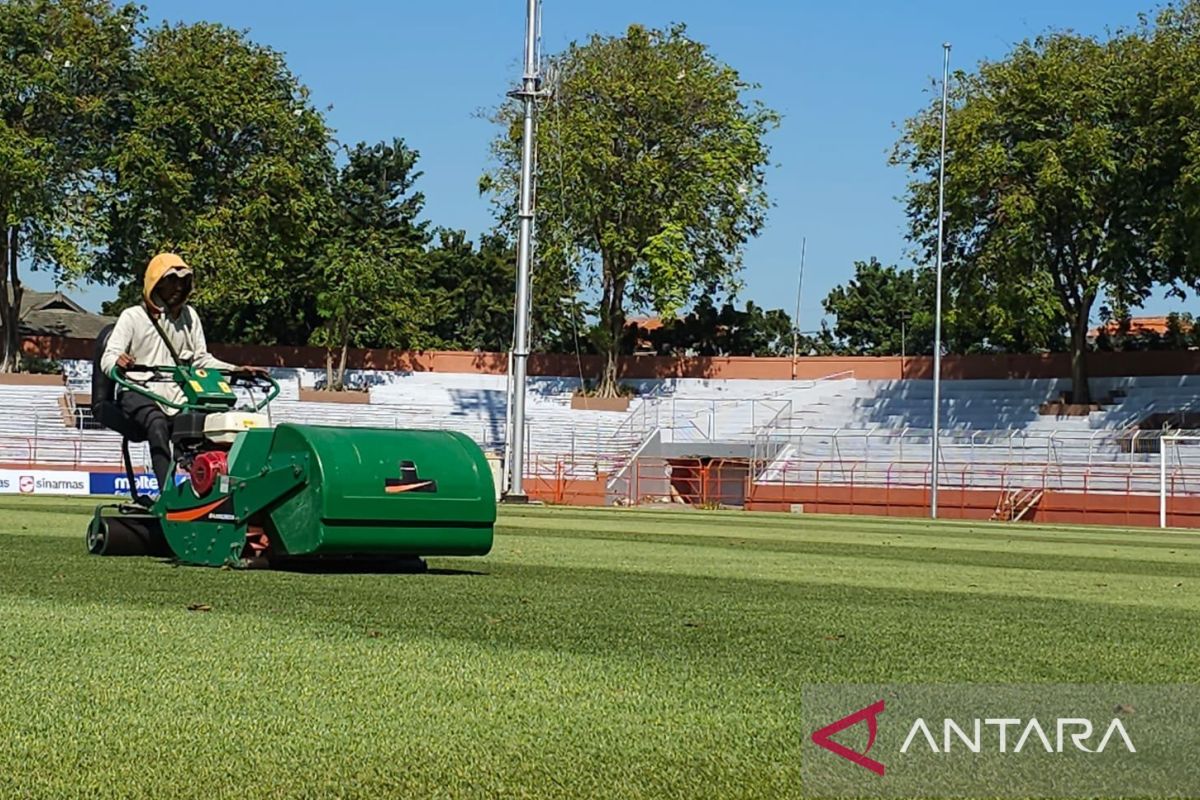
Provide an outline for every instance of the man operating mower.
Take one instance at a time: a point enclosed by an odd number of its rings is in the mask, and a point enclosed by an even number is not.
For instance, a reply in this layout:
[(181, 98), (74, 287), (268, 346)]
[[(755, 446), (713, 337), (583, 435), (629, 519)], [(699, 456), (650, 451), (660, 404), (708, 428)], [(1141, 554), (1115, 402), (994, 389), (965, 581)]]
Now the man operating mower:
[[(202, 325), (196, 310), (186, 303), (193, 290), (193, 272), (180, 256), (172, 253), (161, 253), (152, 259), (145, 272), (142, 304), (124, 310), (116, 322), (100, 360), (101, 369), (107, 374), (115, 367), (123, 371), (134, 365), (151, 366), (187, 365), (244, 374), (266, 374), (263, 368), (245, 366), (237, 367), (218, 359), (208, 351)], [(122, 414), (146, 432), (154, 472), (160, 488), (164, 486), (170, 469), (172, 420), (177, 411), (132, 391), (123, 391), (118, 395), (117, 404)], [(173, 382), (155, 382), (147, 385), (158, 395), (178, 403), (183, 401), (183, 391)]]

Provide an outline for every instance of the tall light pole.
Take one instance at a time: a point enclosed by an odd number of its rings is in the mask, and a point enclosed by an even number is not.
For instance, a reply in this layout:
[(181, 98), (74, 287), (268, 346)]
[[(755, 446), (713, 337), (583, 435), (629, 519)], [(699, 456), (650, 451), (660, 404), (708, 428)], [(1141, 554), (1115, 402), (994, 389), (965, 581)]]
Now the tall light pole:
[(795, 315), (793, 319), (792, 375), (792, 379), (795, 380), (797, 376), (797, 365), (800, 313), (806, 249), (806, 237), (802, 237), (802, 248), (800, 261), (796, 305)]
[(526, 435), (525, 404), (529, 347), (529, 306), (533, 244), (534, 209), (533, 204), (533, 165), (536, 130), (535, 105), (539, 92), (537, 53), (538, 9), (539, 0), (527, 0), (523, 81), (520, 88), (510, 93), (511, 97), (522, 100), (524, 109), (519, 204), (518, 215), (519, 221), (514, 336), (512, 356), (513, 378), (510, 397), (511, 421), (507, 434), (510, 459), (509, 482), (505, 498), (516, 503), (528, 499), (523, 488), (523, 478)]
[(942, 45), (944, 53), (941, 113), (941, 146), (939, 166), (939, 191), (937, 237), (934, 362), (933, 389), (933, 422), (931, 452), (931, 497), (930, 516), (935, 520), (938, 514), (940, 412), (941, 408), (941, 333), (942, 311), (942, 282), (944, 249), (946, 136), (948, 100), (948, 75), (951, 45), (947, 42)]

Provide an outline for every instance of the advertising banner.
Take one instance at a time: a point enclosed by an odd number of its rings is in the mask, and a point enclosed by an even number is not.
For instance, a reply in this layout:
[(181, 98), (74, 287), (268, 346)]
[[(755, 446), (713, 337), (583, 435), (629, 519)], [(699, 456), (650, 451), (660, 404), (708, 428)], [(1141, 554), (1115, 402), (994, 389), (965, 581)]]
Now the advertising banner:
[[(89, 492), (94, 495), (117, 495), (126, 496), (130, 494), (129, 479), (122, 473), (94, 473), (90, 473)], [(136, 475), (138, 494), (157, 494), (159, 490), (157, 480), (153, 474), (143, 473)]]
[(49, 495), (86, 495), (90, 493), (90, 478), (87, 472), (32, 469), (28, 470), (0, 470), (0, 494)]

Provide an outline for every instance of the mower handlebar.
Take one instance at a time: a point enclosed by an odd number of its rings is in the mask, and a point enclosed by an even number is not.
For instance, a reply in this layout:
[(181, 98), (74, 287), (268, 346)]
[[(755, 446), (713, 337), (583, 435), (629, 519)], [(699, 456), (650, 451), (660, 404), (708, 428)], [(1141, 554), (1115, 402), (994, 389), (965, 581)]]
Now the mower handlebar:
[(265, 386), (265, 398), (254, 405), (252, 410), (256, 412), (262, 409), (275, 399), (280, 394), (280, 387), (277, 381), (267, 373), (245, 372), (235, 370), (226, 372), (231, 383), (241, 384), (251, 388), (255, 386)]
[[(110, 378), (124, 389), (133, 391), (167, 407), (178, 410), (186, 410), (191, 407), (186, 403), (177, 403), (154, 392), (144, 384), (176, 381), (176, 368), (172, 366), (158, 366), (133, 364), (123, 369), (115, 365), (108, 373)], [(279, 396), (280, 387), (277, 381), (269, 375), (235, 370), (215, 370), (225, 374), (230, 382), (245, 385), (249, 387), (265, 385), (265, 397), (254, 405), (251, 410), (258, 412)], [(137, 379), (128, 378), (130, 373), (149, 373), (146, 377)]]
[[(186, 409), (186, 404), (174, 402), (150, 390), (144, 383), (174, 381), (174, 367), (133, 364), (123, 369), (115, 364), (109, 371), (109, 377), (118, 385), (124, 389), (137, 393), (165, 406), (178, 410)], [(128, 377), (129, 373), (151, 373), (148, 377), (138, 380), (133, 380)]]

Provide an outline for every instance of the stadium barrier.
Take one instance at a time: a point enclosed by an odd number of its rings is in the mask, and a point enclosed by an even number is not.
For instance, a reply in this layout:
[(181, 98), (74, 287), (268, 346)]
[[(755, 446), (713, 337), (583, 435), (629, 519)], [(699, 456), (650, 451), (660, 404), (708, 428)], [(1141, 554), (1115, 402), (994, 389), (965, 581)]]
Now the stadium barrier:
[[(810, 482), (789, 481), (786, 477), (770, 482), (754, 481), (747, 460), (690, 458), (646, 459), (634, 463), (625, 493), (610, 491), (607, 472), (566, 460), (533, 458), (525, 484), (531, 498), (553, 505), (600, 506), (673, 506), (700, 508), (740, 508), (751, 511), (914, 517), (927, 516), (930, 500), (928, 464), (891, 465), (882, 471), (882, 484), (873, 470), (857, 465), (835, 465), (830, 462), (795, 467), (795, 471), (825, 475), (830, 479)], [(1140, 476), (1118, 468), (1083, 468), (1081, 489), (1056, 488), (1058, 467), (1040, 467), (1031, 486), (1029, 468), (1003, 464), (985, 471), (977, 464), (943, 475), (938, 499), (941, 518), (980, 521), (995, 519), (1006, 494), (1020, 488), (1037, 490), (1036, 501), (1021, 519), (1041, 523), (1155, 526), (1159, 523), (1159, 495), (1134, 488)], [(128, 479), (114, 468), (60, 469), (8, 464), (0, 467), (0, 495), (127, 495)], [(1200, 529), (1200, 495), (1193, 494), (1183, 475), (1167, 474), (1167, 526)], [(139, 492), (157, 492), (157, 483), (150, 473), (137, 474)], [(924, 485), (911, 484), (914, 471), (921, 471)], [(991, 487), (979, 487), (971, 482), (990, 477)], [(1103, 492), (1090, 488), (1095, 481), (1103, 482)], [(1115, 481), (1124, 481), (1123, 490), (1112, 490)], [(1009, 481), (1019, 475), (1019, 484)]]
[[(876, 465), (842, 464), (833, 461), (794, 463), (767, 482), (756, 480), (748, 459), (639, 458), (629, 469), (630, 479), (619, 484), (624, 490), (615, 492), (604, 471), (586, 475), (589, 467), (559, 459), (532, 459), (526, 486), (531, 497), (549, 504), (595, 506), (675, 505), (702, 508), (739, 508), (750, 511), (916, 517), (929, 514), (931, 477), (928, 463)], [(1040, 465), (972, 463), (944, 471), (940, 479), (939, 510), (941, 518), (984, 521), (1004, 518), (1005, 500), (1019, 494), (1031, 501), (1019, 519), (1041, 523), (1158, 526), (1160, 497), (1139, 465)], [(1166, 474), (1167, 524), (1172, 527), (1200, 528), (1200, 494), (1196, 494), (1196, 476), (1174, 467)], [(790, 476), (817, 476), (793, 480)]]
[[(591, 447), (586, 457), (575, 445), (575, 430), (570, 429), (559, 451), (527, 450), (526, 487), (534, 498), (552, 504), (627, 506), (655, 504), (710, 508), (723, 507), (770, 511), (925, 516), (929, 505), (928, 432), (920, 429), (790, 428), (778, 420), (790, 404), (756, 399), (663, 405), (671, 410), (668, 420), (701, 406), (709, 416), (709, 438), (700, 440), (697, 449), (713, 440), (711, 424), (719, 409), (736, 406), (754, 426), (767, 420), (754, 436), (750, 458), (676, 458), (622, 446)], [(1176, 431), (1062, 430), (1041, 429), (951, 432), (944, 438), (940, 514), (947, 518), (1156, 525), (1162, 493), (1168, 525), (1200, 528), (1200, 437)], [(79, 426), (65, 426), (55, 410), (38, 408), (25, 421), (11, 418), (0, 438), (0, 470), (7, 470), (0, 493), (74, 493), (125, 494), (115, 434), (92, 430), (81, 408)], [(134, 451), (135, 463), (145, 473), (145, 447)], [(56, 473), (39, 483), (36, 475), (45, 472)], [(65, 476), (64, 471), (84, 474), (83, 478)], [(654, 425), (665, 422), (656, 411)]]

